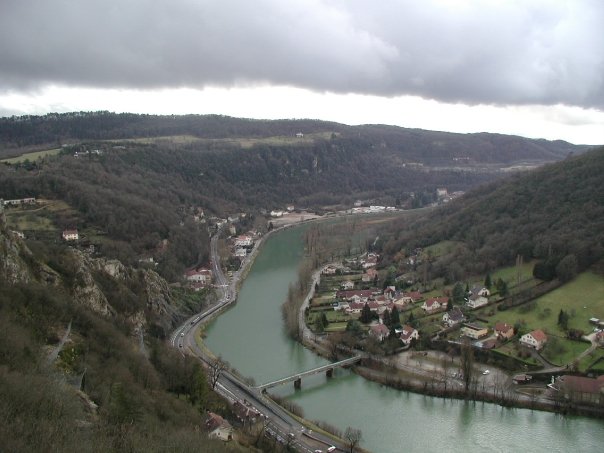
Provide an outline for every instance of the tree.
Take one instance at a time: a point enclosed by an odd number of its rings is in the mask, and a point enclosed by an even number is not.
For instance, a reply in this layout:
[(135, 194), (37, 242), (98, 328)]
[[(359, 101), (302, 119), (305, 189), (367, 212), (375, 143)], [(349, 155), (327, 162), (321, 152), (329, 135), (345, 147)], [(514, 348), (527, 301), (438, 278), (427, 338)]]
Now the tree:
[(484, 284), (485, 288), (490, 289), (492, 285), (492, 282), (490, 273), (487, 273), (486, 278), (485, 276)]
[(463, 285), (459, 282), (457, 282), (454, 286), (452, 293), (453, 300), (458, 303), (463, 301), (464, 297), (467, 297), (467, 292), (464, 292)]
[(211, 388), (214, 389), (223, 371), (228, 368), (227, 364), (220, 356), (210, 360), (208, 362), (209, 379), (210, 379)]
[(564, 257), (558, 264), (556, 267), (556, 274), (558, 278), (561, 282), (567, 282), (571, 280), (576, 276), (578, 268), (578, 264), (576, 256), (573, 254), (569, 254)]
[(199, 404), (199, 408), (200, 412), (204, 411), (206, 407), (209, 390), (207, 377), (201, 368), (202, 367), (197, 366), (194, 375), (193, 379), (193, 383), (190, 394), (190, 400), (193, 405)]
[(368, 324), (372, 319), (372, 313), (369, 306), (368, 307), (368, 303), (365, 303), (364, 307), (363, 307), (361, 312), (360, 321), (365, 324)]
[(558, 320), (558, 324), (564, 331), (568, 330), (568, 324), (570, 317), (568, 313), (561, 309), (559, 313)]
[(453, 306), (453, 303), (451, 298), (448, 298), (446, 310), (448, 311), (452, 310)]
[(468, 391), (474, 376), (474, 352), (471, 344), (469, 339), (465, 338), (461, 346), (461, 350), (460, 365), (466, 392)]
[(399, 312), (396, 306), (394, 304), (393, 306), (390, 315), (390, 319), (393, 327), (394, 326), (399, 326), (400, 324), (400, 317)]
[(344, 437), (347, 442), (350, 449), (350, 453), (353, 453), (355, 447), (359, 444), (362, 437), (362, 430), (358, 429), (347, 427), (344, 434)]
[(390, 327), (392, 324), (390, 313), (390, 311), (389, 310), (385, 310), (383, 314), (383, 324), (387, 326), (388, 327)]

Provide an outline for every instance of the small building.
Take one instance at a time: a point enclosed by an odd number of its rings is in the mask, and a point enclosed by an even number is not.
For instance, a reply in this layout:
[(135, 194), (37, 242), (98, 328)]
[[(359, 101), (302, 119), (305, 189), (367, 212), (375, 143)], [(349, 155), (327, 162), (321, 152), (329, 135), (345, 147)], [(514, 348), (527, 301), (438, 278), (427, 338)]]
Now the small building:
[(389, 328), (386, 325), (382, 324), (375, 324), (371, 326), (369, 330), (369, 334), (380, 341), (382, 341), (389, 336), (390, 332)]
[(237, 257), (243, 257), (243, 258), (247, 256), (247, 249), (242, 247), (238, 247), (240, 248), (236, 248), (235, 251), (234, 256)]
[(66, 241), (74, 241), (79, 240), (79, 234), (77, 229), (71, 229), (69, 230), (64, 230), (62, 234), (62, 238)]
[(329, 265), (324, 268), (322, 272), (323, 275), (335, 275), (337, 271), (337, 267), (332, 265)]
[(353, 282), (349, 280), (344, 282), (340, 284), (340, 286), (342, 290), (350, 290), (354, 289), (354, 282)]
[(253, 245), (253, 239), (251, 236), (247, 235), (240, 235), (242, 236), (238, 236), (235, 240), (235, 247), (248, 247), (252, 245)]
[(282, 217), (283, 215), (283, 211), (281, 210), (273, 210), (270, 212), (270, 216), (276, 218)]
[(208, 418), (206, 420), (205, 425), (209, 433), (209, 437), (213, 437), (225, 441), (229, 441), (232, 439), (232, 435), (233, 429), (229, 422), (219, 415), (208, 411), (207, 414)]
[(248, 402), (244, 400), (244, 402), (237, 401), (233, 404), (232, 409), (233, 413), (238, 420), (240, 422), (245, 426), (252, 425), (261, 420), (262, 415), (255, 407), (251, 406)]
[(488, 299), (485, 297), (480, 295), (474, 294), (472, 294), (468, 299), (467, 303), (465, 304), (469, 307), (467, 308), (475, 309), (484, 306), (488, 304)]
[(403, 325), (405, 326), (402, 326), (402, 330), (399, 336), (399, 338), (403, 344), (408, 345), (410, 344), (412, 340), (418, 340), (419, 338), (419, 334), (417, 330), (411, 326), (407, 325)]
[(447, 312), (443, 316), (443, 323), (450, 327), (458, 324), (464, 321), (465, 317), (462, 311), (458, 307), (454, 307), (453, 309)]
[(537, 350), (541, 350), (547, 341), (547, 336), (542, 330), (538, 329), (524, 335), (520, 339), (520, 343), (526, 346), (535, 348)]
[(447, 307), (448, 297), (437, 297), (435, 298), (429, 298), (422, 304), (421, 308), (427, 313), (434, 313), (443, 309)]
[(462, 334), (468, 337), (476, 340), (484, 337), (488, 335), (488, 329), (489, 328), (474, 324), (465, 324), (461, 330)]
[(494, 331), (496, 335), (498, 340), (510, 340), (514, 335), (514, 330), (513, 326), (503, 322), (497, 322), (495, 325)]
[(208, 284), (211, 284), (212, 278), (212, 271), (206, 268), (197, 268), (193, 269), (185, 271), (184, 277), (188, 282)]
[(485, 297), (489, 297), (490, 295), (490, 290), (485, 287), (479, 286), (475, 286), (470, 290), (471, 294), (472, 294)]

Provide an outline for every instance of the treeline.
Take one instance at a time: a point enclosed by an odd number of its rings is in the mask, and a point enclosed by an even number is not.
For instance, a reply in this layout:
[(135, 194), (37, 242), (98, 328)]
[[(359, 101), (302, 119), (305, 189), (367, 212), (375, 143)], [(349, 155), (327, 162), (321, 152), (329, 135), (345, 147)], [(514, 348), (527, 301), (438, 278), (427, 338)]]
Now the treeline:
[(336, 123), (314, 120), (256, 120), (235, 118), (218, 115), (149, 115), (100, 111), (94, 112), (53, 113), (42, 116), (28, 116), (0, 118), (0, 150), (45, 144), (54, 146), (75, 141), (106, 140), (187, 135), (207, 139), (234, 138), (256, 138), (276, 136), (293, 136), (299, 132), (306, 134), (329, 132), (366, 145), (382, 152), (391, 152), (408, 162), (422, 162), (430, 165), (455, 164), (463, 167), (477, 163), (507, 163), (523, 161), (554, 161), (565, 157), (570, 153), (580, 153), (587, 147), (574, 145), (561, 141), (533, 140), (520, 137), (486, 133), (476, 134), (457, 134), (379, 125), (348, 126)]
[[(383, 243), (383, 251), (392, 263), (396, 264), (396, 256), (409, 255), (413, 249), (448, 240), (457, 241), (450, 253), (430, 263), (432, 276), (446, 276), (452, 272), (471, 275), (482, 274), (500, 266), (513, 264), (520, 256), (525, 261), (537, 259), (536, 277), (546, 280), (556, 278), (566, 280), (604, 258), (604, 179), (601, 175), (604, 170), (604, 147), (582, 155), (524, 174), (483, 186), (451, 204), (412, 224), (391, 226), (387, 234), (390, 239)], [(450, 276), (451, 281), (459, 280), (460, 276)]]

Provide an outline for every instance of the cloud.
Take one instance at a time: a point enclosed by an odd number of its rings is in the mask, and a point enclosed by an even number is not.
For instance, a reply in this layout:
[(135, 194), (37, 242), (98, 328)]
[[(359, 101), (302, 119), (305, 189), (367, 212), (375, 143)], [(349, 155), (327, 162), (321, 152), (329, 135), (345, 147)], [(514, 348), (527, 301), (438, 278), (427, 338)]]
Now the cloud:
[(50, 84), (88, 87), (152, 89), (167, 88), (240, 87), (262, 85), (294, 86), (321, 92), (350, 93), (386, 96), (414, 95), (441, 101), (471, 104), (561, 104), (604, 109), (604, 43), (600, 32), (604, 17), (604, 2), (597, 0), (512, 0), (506, 1), (448, 0), (401, 1), (341, 0), (170, 0), (88, 1), (52, 0), (3, 0), (0, 17), (0, 90), (31, 91)]

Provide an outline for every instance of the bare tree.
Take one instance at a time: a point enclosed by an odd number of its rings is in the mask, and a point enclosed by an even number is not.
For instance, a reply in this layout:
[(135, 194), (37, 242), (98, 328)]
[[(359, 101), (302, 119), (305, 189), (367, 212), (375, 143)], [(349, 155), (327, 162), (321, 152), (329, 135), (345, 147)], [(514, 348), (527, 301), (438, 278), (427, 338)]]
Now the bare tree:
[(347, 427), (344, 434), (344, 439), (347, 440), (350, 449), (350, 453), (353, 453), (355, 447), (359, 444), (362, 437), (362, 433), (360, 429), (353, 428)]
[(464, 382), (465, 386), (465, 390), (467, 393), (473, 380), (474, 370), (474, 354), (472, 346), (469, 339), (465, 338), (461, 346), (461, 351), (460, 364)]
[(208, 375), (212, 389), (214, 389), (223, 371), (228, 368), (228, 364), (219, 357), (212, 359), (208, 361)]

